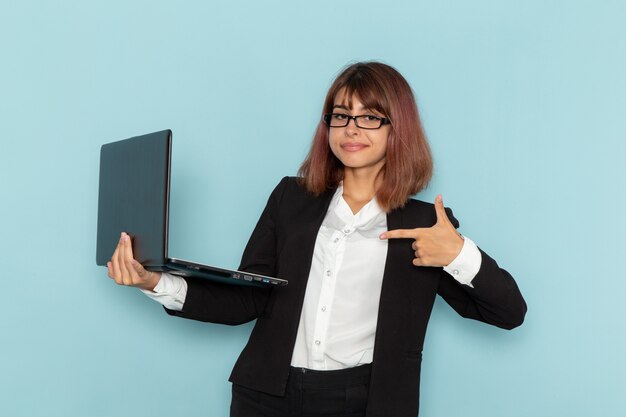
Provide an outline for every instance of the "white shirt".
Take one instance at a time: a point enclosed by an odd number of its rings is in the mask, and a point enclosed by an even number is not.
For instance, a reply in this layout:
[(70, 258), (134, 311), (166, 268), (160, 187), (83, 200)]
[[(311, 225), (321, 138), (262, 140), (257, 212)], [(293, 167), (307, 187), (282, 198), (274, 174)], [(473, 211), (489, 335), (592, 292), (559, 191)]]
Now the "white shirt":
[(373, 199), (354, 215), (342, 195), (344, 189), (340, 186), (332, 198), (327, 214), (318, 232), (292, 359), (291, 366), (322, 370), (342, 369), (372, 362), (379, 301), (387, 251), (387, 240), (382, 240), (378, 237), (387, 230), (386, 214)]
[[(374, 198), (354, 215), (342, 195), (344, 188), (340, 185), (334, 195), (325, 218), (318, 232), (314, 252), (291, 363), (292, 366), (321, 370), (343, 369), (372, 362), (380, 294), (387, 251), (387, 241), (379, 239), (379, 235), (387, 230), (386, 215)], [(153, 291), (142, 290), (146, 295), (172, 310), (182, 310), (187, 290), (187, 283), (183, 278), (164, 273)], [(466, 237), (461, 252), (444, 270), (453, 276), (458, 282), (470, 286), (481, 265), (481, 256), (475, 244)]]

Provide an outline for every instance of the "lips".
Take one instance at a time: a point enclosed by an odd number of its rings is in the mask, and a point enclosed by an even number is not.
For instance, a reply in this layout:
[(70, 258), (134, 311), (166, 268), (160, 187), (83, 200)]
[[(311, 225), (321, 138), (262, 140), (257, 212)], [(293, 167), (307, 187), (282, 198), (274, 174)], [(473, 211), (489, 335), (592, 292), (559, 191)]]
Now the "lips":
[(352, 142), (347, 143), (341, 144), (341, 148), (346, 151), (349, 152), (354, 152), (359, 151), (367, 147), (368, 145), (360, 143)]

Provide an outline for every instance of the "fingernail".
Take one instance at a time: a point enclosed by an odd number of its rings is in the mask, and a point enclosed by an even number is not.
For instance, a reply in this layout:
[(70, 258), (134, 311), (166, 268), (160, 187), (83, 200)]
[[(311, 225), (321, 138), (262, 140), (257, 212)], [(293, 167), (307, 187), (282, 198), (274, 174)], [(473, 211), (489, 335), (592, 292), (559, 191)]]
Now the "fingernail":
[(378, 237), (381, 239), (386, 239), (387, 237), (387, 235), (383, 233), (384, 234), (382, 234)]

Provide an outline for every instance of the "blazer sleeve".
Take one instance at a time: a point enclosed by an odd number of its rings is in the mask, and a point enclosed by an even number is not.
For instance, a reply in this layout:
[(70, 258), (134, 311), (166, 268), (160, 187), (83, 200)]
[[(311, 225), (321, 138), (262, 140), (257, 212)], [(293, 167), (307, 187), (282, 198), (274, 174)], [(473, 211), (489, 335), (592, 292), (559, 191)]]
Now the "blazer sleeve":
[[(439, 295), (459, 314), (463, 317), (478, 320), (505, 329), (512, 329), (522, 324), (527, 310), (527, 305), (513, 277), (505, 270), (499, 267), (496, 261), (479, 248), (481, 256), (481, 266), (477, 274), (472, 281), (472, 287), (461, 284), (446, 272), (442, 270), (438, 290)], [(453, 223), (458, 228), (458, 222), (452, 215), (452, 211), (447, 212)]]
[[(263, 312), (272, 289), (267, 287), (259, 287), (232, 285), (193, 278), (186, 278), (188, 289), (182, 311), (174, 311), (166, 308), (166, 312), (171, 315), (202, 321), (231, 325), (243, 324), (259, 317)], [(288, 181), (286, 176), (272, 192), (244, 251), (239, 270), (270, 276), (276, 276), (276, 221), (281, 200)]]

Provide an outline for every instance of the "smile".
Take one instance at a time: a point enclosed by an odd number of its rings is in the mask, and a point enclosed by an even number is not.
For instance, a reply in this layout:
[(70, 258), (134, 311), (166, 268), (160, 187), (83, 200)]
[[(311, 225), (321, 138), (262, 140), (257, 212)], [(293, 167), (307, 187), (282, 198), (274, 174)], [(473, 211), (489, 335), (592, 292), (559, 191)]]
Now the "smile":
[(355, 152), (363, 149), (367, 147), (368, 147), (368, 145), (360, 143), (356, 143), (350, 142), (351, 143), (347, 143), (341, 144), (341, 148), (346, 151), (349, 152)]

